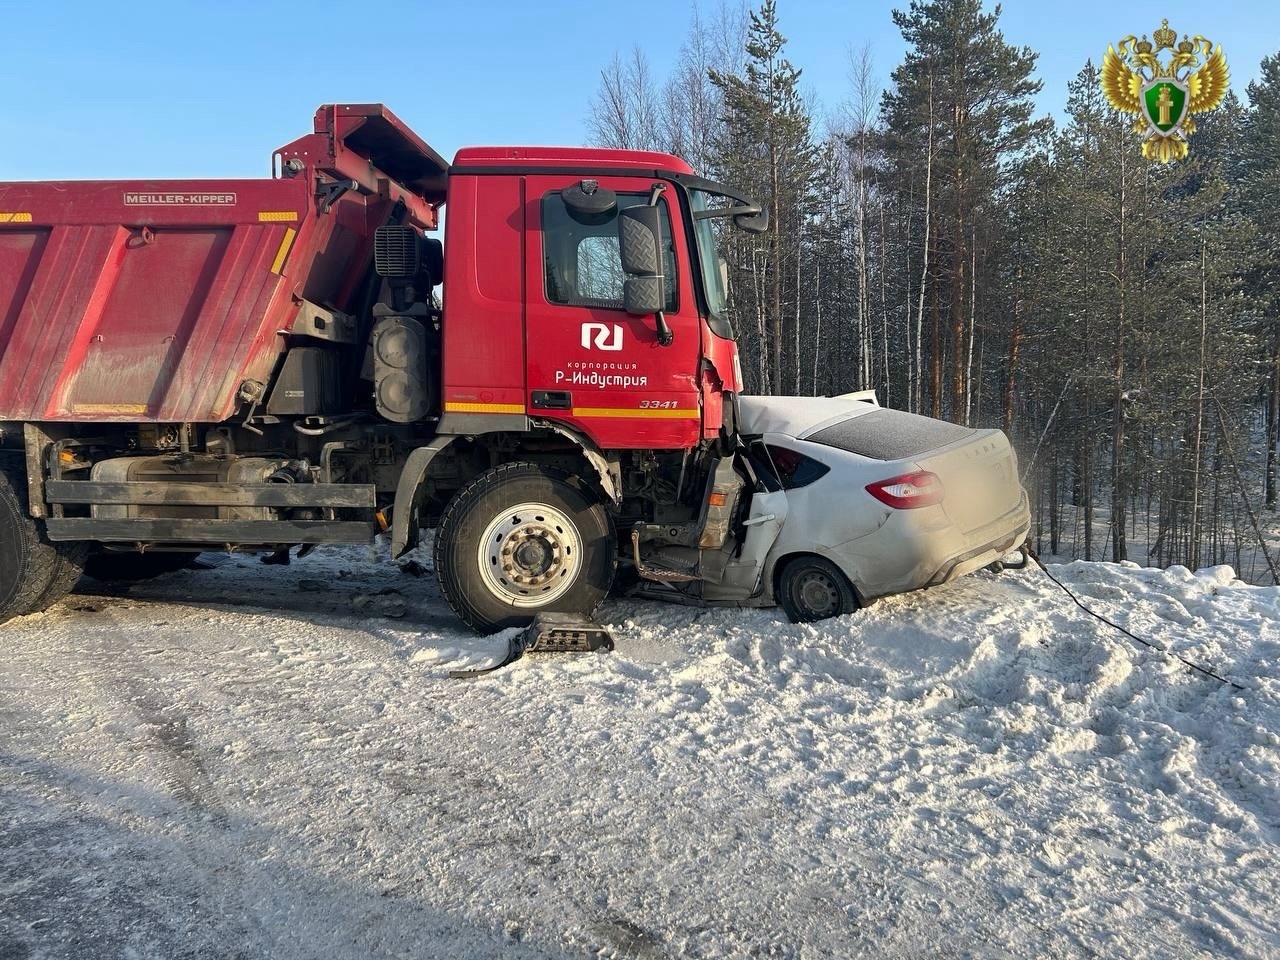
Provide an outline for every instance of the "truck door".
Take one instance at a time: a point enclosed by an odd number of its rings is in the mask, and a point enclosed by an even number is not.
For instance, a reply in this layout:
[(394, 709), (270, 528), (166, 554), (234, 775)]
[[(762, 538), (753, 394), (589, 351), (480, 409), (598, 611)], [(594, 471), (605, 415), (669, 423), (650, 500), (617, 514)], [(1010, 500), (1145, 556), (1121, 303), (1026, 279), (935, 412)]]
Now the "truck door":
[[(619, 203), (614, 211), (586, 218), (570, 212), (559, 192), (583, 179), (577, 175), (530, 176), (527, 181), (526, 314), (527, 409), (530, 415), (563, 421), (587, 434), (602, 448), (645, 448), (680, 449), (694, 446), (701, 437), (701, 412), (698, 374), (701, 351), (701, 326), (693, 290), (679, 201), (672, 185), (641, 177), (599, 178), (599, 186), (616, 191)], [(617, 208), (649, 203), (655, 183), (663, 188), (658, 196), (667, 279), (666, 321), (674, 336), (669, 346), (659, 344), (654, 316), (630, 316), (623, 308), (623, 275), (619, 253)]]

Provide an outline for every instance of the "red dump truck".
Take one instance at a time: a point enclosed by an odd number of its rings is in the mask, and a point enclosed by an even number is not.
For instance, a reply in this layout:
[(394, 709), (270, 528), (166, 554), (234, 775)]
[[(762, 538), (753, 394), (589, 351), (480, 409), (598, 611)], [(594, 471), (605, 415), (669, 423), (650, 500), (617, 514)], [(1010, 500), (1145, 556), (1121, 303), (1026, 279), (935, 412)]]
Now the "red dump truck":
[[(385, 531), (394, 557), (416, 547), (423, 531), (435, 528), (434, 566), (449, 604), (480, 631), (526, 623), (540, 610), (591, 611), (610, 590), (620, 560), (631, 579), (656, 592), (703, 602), (773, 602), (777, 517), (745, 506), (778, 484), (756, 476), (739, 431), (741, 374), (726, 311), (726, 280), (715, 242), (722, 229), (765, 230), (761, 207), (729, 187), (701, 179), (680, 159), (660, 153), (564, 148), (468, 148), (448, 163), (382, 105), (325, 105), (315, 115), (313, 131), (276, 151), (269, 179), (0, 183), (0, 620), (45, 608), (67, 592), (93, 557), (162, 559), (215, 549), (283, 555), (297, 545), (365, 542)], [(446, 243), (430, 237), (447, 202)]]

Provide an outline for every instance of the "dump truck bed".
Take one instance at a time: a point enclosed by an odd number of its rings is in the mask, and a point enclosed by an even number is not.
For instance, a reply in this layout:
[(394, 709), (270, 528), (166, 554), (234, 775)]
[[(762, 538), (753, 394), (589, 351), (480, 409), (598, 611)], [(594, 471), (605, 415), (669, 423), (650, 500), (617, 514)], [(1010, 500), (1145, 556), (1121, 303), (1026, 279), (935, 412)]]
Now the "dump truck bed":
[(367, 273), (374, 230), (396, 211), (420, 228), (432, 228), (445, 194), (446, 162), (381, 105), (328, 105), (317, 111), (313, 132), (276, 151), (272, 179), (0, 183), (0, 421), (218, 422), (231, 416), (253, 384), (266, 384), (306, 303), (355, 313)]

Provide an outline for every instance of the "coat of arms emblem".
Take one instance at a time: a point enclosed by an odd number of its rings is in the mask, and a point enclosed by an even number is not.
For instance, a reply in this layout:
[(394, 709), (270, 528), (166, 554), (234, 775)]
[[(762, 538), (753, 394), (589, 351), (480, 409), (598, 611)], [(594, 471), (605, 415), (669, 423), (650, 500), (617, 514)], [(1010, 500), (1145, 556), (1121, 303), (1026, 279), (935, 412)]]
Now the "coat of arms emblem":
[[(1119, 42), (1118, 49), (1109, 45), (1100, 72), (1102, 89), (1109, 103), (1117, 110), (1136, 115), (1133, 131), (1144, 137), (1142, 151), (1144, 157), (1166, 163), (1187, 156), (1188, 138), (1197, 129), (1192, 114), (1206, 112), (1218, 106), (1227, 91), (1230, 73), (1220, 44), (1215, 48), (1209, 40), (1199, 35), (1176, 43), (1177, 34), (1164, 19), (1162, 27), (1152, 32), (1153, 42), (1130, 35)], [(1172, 51), (1167, 61), (1163, 63), (1158, 55), (1165, 50)]]

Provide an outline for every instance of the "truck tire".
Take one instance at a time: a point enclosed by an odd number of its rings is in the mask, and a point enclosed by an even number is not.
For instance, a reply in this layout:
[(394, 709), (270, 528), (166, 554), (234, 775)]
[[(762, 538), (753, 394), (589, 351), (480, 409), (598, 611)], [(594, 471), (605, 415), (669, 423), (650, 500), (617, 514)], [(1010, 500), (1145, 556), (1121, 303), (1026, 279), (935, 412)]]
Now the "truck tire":
[(44, 536), (43, 525), (28, 514), (27, 484), (18, 469), (0, 464), (0, 621), (46, 609), (66, 595), (80, 578), (88, 549), (85, 543), (52, 543)]
[(447, 505), (435, 538), (434, 561), (442, 592), (453, 611), (472, 628), (483, 633), (528, 624), (539, 611), (557, 611), (591, 615), (608, 594), (616, 568), (617, 550), (612, 518), (605, 506), (584, 487), (559, 470), (531, 463), (511, 463), (491, 469), (470, 482)]
[(778, 599), (790, 620), (795, 623), (814, 622), (854, 612), (859, 608), (857, 595), (844, 573), (830, 561), (814, 555), (798, 556), (787, 562), (779, 577)]

